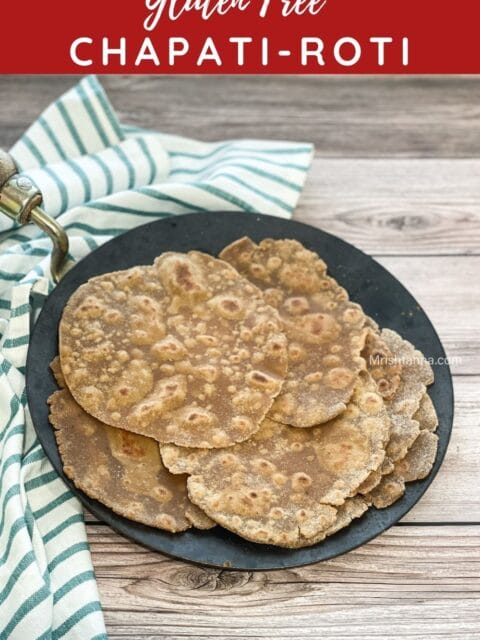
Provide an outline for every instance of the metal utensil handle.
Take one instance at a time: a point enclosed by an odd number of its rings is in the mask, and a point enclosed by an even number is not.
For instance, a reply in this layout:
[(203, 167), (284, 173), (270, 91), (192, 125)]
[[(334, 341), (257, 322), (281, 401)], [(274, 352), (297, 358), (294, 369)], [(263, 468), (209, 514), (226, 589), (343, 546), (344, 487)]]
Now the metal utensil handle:
[(51, 259), (51, 273), (54, 281), (58, 283), (66, 269), (66, 259), (69, 247), (68, 237), (65, 231), (57, 221), (49, 216), (40, 207), (42, 195), (28, 177), (18, 175), (14, 161), (9, 154), (0, 149), (0, 211), (19, 224), (24, 225), (33, 222), (43, 231), (47, 233), (51, 239), (53, 244)]

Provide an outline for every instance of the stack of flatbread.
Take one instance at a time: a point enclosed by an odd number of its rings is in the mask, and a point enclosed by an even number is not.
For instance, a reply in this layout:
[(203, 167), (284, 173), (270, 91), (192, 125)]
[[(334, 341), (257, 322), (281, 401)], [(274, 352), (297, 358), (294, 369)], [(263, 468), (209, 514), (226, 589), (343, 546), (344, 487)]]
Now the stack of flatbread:
[(84, 492), (127, 518), (171, 532), (219, 525), (251, 541), (293, 548), (314, 545), (362, 515), (369, 507), (386, 508), (403, 495), (406, 483), (427, 477), (437, 453), (437, 418), (426, 388), (433, 382), (433, 371), (421, 353), (392, 330), (379, 328), (328, 273), (322, 258), (293, 240), (264, 240), (258, 245), (245, 237), (224, 248), (218, 259), (199, 252), (161, 254), (151, 265), (100, 275), (78, 288), (65, 307), (59, 329), (59, 357), (50, 365), (60, 389), (49, 398), (50, 413), (66, 475)]

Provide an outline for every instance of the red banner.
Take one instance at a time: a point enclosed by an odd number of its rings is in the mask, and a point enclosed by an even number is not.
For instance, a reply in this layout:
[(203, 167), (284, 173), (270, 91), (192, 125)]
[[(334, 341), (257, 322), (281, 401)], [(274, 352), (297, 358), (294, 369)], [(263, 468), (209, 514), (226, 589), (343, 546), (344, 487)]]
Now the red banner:
[(431, 0), (126, 0), (85, 0), (79, 1), (41, 0), (20, 6), (13, 2), (4, 3), (1, 10), (0, 73), (202, 73), (206, 74), (233, 73), (351, 74), (372, 73), (480, 73), (480, 39), (478, 35), (478, 3), (474, 0), (458, 0), (453, 4)]

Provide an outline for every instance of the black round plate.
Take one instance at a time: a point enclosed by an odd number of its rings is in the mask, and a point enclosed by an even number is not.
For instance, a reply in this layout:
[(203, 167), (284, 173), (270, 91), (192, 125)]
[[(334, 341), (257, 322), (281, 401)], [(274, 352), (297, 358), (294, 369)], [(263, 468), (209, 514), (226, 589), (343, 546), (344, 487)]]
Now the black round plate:
[[(157, 551), (200, 564), (232, 569), (263, 570), (298, 566), (328, 559), (351, 550), (377, 536), (404, 516), (419, 500), (437, 473), (446, 452), (453, 421), (453, 394), (450, 370), (445, 361), (445, 353), (438, 337), (428, 318), (412, 296), (395, 278), (374, 260), (351, 245), (318, 229), (300, 223), (263, 215), (228, 212), (202, 212), (163, 219), (134, 229), (100, 247), (77, 264), (64, 278), (48, 298), (34, 327), (28, 353), (26, 376), (29, 407), (38, 437), (54, 467), (71, 489), (94, 515), (120, 533)], [(369, 509), (365, 515), (343, 530), (312, 547), (296, 550), (289, 550), (248, 542), (219, 527), (206, 531), (192, 530), (179, 534), (170, 534), (123, 518), (76, 488), (64, 475), (53, 431), (48, 419), (47, 398), (56, 388), (48, 366), (57, 353), (58, 325), (64, 305), (75, 290), (92, 276), (141, 264), (149, 264), (163, 251), (187, 251), (193, 248), (216, 256), (226, 244), (247, 234), (256, 241), (266, 238), (294, 238), (319, 254), (328, 264), (329, 271), (348, 291), (352, 299), (362, 305), (365, 311), (382, 326), (394, 329), (420, 349), (434, 363), (435, 383), (429, 390), (439, 418), (439, 449), (433, 470), (425, 480), (409, 484), (402, 499), (385, 510)]]

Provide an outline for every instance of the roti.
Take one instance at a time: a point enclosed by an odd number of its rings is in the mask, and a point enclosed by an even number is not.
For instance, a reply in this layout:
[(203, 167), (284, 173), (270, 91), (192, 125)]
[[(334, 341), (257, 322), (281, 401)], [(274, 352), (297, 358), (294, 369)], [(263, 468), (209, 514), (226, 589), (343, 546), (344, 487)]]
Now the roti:
[(366, 365), (360, 356), (366, 337), (365, 316), (360, 306), (350, 301), (347, 292), (331, 277), (327, 275), (326, 265), (318, 255), (308, 250), (295, 240), (264, 240), (258, 245), (245, 237), (227, 246), (219, 255), (236, 269), (264, 292), (265, 300), (277, 309), (282, 319), (289, 342), (289, 370), (283, 390), (276, 399), (268, 415), (271, 419), (296, 427), (309, 427), (326, 422), (343, 412), (352, 394), (359, 373)]
[(152, 266), (137, 267), (96, 277), (79, 287), (67, 303), (60, 324), (60, 356), (63, 375), (74, 398), (83, 409), (103, 423), (153, 438), (158, 441), (196, 447), (224, 447), (244, 440), (254, 434), (280, 391), (287, 371), (287, 347), (278, 312), (265, 302), (260, 290), (240, 276), (229, 264), (193, 250), (189, 254), (163, 253)]
[(373, 327), (369, 332), (362, 355), (367, 363), (367, 368), (376, 382), (378, 390), (384, 398), (390, 421), (390, 436), (386, 451), (387, 455), (381, 469), (374, 471), (360, 489), (361, 494), (368, 494), (381, 483), (383, 476), (389, 476), (384, 485), (383, 491), (389, 490), (389, 500), (403, 494), (404, 486), (393, 474), (395, 462), (403, 459), (419, 435), (421, 428), (431, 428), (436, 420), (435, 411), (426, 391), (427, 385), (433, 383), (433, 371), (423, 355), (411, 344), (394, 331), (385, 328), (381, 333)]
[(55, 433), (65, 473), (79, 489), (126, 518), (172, 532), (184, 531), (192, 526), (204, 522), (203, 528), (214, 526), (213, 522), (205, 520), (199, 509), (190, 503), (186, 492), (186, 476), (174, 476), (165, 469), (159, 456), (158, 445), (154, 440), (105, 425), (86, 413), (75, 401), (67, 388), (53, 393), (49, 400), (51, 422), (55, 428)]
[(249, 540), (287, 547), (305, 546), (335, 525), (338, 516), (336, 507), (341, 506), (366, 478), (372, 470), (378, 468), (385, 455), (385, 446), (388, 436), (388, 419), (382, 398), (377, 392), (373, 380), (364, 372), (357, 381), (353, 396), (346, 411), (328, 423), (311, 429), (299, 429), (266, 419), (259, 430), (250, 440), (222, 450), (189, 449), (172, 445), (161, 446), (161, 453), (164, 464), (172, 473), (187, 473), (189, 477), (187, 483), (190, 499), (217, 523)]
[(60, 389), (49, 398), (50, 414), (66, 475), (84, 492), (124, 517), (174, 533), (193, 527), (207, 529), (218, 524), (247, 540), (287, 548), (309, 547), (346, 527), (372, 507), (387, 508), (404, 494), (406, 484), (427, 477), (436, 459), (438, 418), (426, 387), (433, 382), (433, 371), (423, 354), (395, 331), (379, 328), (329, 274), (321, 258), (296, 241), (267, 239), (257, 244), (245, 237), (226, 247), (217, 259), (197, 251), (161, 254), (153, 264), (101, 275), (80, 286), (67, 303), (59, 327), (60, 356), (50, 364)]
[(421, 430), (417, 438), (403, 459), (395, 463), (393, 472), (383, 477), (377, 487), (370, 492), (367, 497), (371, 504), (377, 508), (385, 508), (391, 505), (403, 495), (405, 491), (405, 483), (423, 479), (429, 474), (435, 461), (438, 444), (438, 436), (425, 428)]
[(418, 409), (414, 415), (414, 419), (418, 421), (421, 429), (426, 429), (434, 433), (438, 425), (438, 419), (435, 408), (431, 399), (426, 391), (422, 397), (422, 398)]
[[(84, 411), (74, 400), (68, 389), (62, 388), (49, 398), (50, 420), (55, 428), (55, 434), (66, 475), (89, 496), (100, 501), (117, 513), (132, 520), (151, 526), (173, 532), (183, 531), (191, 527), (207, 529), (216, 524), (188, 499), (186, 487), (186, 476), (175, 476), (169, 473), (162, 463), (156, 441), (149, 438), (104, 425)], [(51, 364), (51, 368), (60, 387), (65, 386), (58, 357)]]

